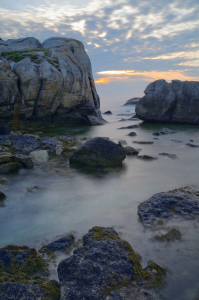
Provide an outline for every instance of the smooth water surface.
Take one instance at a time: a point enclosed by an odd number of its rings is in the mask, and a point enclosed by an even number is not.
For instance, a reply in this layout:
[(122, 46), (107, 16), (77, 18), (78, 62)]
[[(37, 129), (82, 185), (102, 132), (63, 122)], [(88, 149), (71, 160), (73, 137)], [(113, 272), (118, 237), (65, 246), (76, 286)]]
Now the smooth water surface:
[[(48, 163), (36, 167), (32, 170), (21, 170), (18, 174), (0, 177), (7, 179), (7, 183), (0, 186), (0, 190), (8, 196), (0, 208), (0, 247), (10, 244), (26, 244), (37, 248), (59, 235), (75, 230), (77, 238), (82, 237), (92, 226), (114, 226), (123, 238), (129, 241), (136, 252), (142, 256), (142, 266), (146, 266), (148, 260), (152, 259), (157, 263), (168, 268), (168, 284), (162, 292), (165, 299), (186, 300), (196, 300), (199, 295), (198, 279), (199, 275), (199, 262), (198, 258), (199, 248), (199, 221), (180, 222), (176, 221), (169, 222), (161, 232), (172, 227), (180, 229), (182, 233), (182, 241), (167, 243), (153, 242), (149, 240), (155, 234), (153, 231), (144, 229), (137, 215), (137, 205), (154, 194), (189, 185), (199, 189), (198, 175), (199, 171), (199, 149), (186, 146), (190, 139), (199, 145), (199, 126), (158, 124), (145, 124), (140, 121), (118, 121), (129, 116), (117, 116), (117, 114), (126, 113), (131, 115), (135, 112), (133, 106), (117, 106), (113, 107), (104, 107), (103, 111), (107, 109), (112, 109), (113, 115), (103, 117), (110, 122), (103, 126), (75, 128), (46, 129), (44, 134), (57, 135), (69, 133), (79, 138), (100, 136), (107, 137), (116, 142), (121, 139), (127, 141), (128, 145), (141, 149), (140, 154), (151, 155), (159, 159), (151, 161), (143, 161), (135, 156), (126, 158), (121, 168), (111, 169), (72, 168), (69, 164), (67, 155), (63, 157), (52, 157)], [(167, 127), (176, 131), (176, 133), (157, 137), (151, 134), (162, 127)], [(131, 125), (132, 124), (140, 124), (140, 128), (119, 130), (119, 127)], [(154, 141), (153, 145), (145, 145), (133, 144), (132, 141)], [(176, 159), (160, 156), (161, 151), (177, 155)], [(126, 136), (131, 131), (137, 132), (137, 136), (133, 137)], [(32, 192), (27, 189), (37, 186)]]

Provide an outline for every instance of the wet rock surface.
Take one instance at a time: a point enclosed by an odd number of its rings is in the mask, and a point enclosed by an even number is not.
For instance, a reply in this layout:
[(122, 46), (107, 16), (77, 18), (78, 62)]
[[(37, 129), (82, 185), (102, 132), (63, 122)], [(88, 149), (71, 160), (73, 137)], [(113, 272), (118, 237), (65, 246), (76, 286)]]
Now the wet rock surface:
[(76, 163), (84, 165), (93, 166), (106, 167), (110, 167), (121, 166), (122, 162), (125, 158), (126, 157), (126, 153), (124, 149), (119, 145), (111, 141), (104, 138), (97, 137), (89, 140), (72, 154), (69, 159), (70, 163)]
[(156, 194), (149, 199), (138, 205), (138, 214), (142, 222), (145, 227), (151, 227), (158, 224), (160, 220), (161, 221), (169, 220), (170, 218), (185, 219), (191, 220), (199, 216), (199, 192), (193, 188), (186, 187), (180, 188), (172, 191), (161, 193)]
[(138, 156), (139, 159), (146, 160), (153, 160), (157, 159), (157, 157), (149, 156), (151, 155), (142, 155)]
[[(118, 236), (115, 230), (111, 228), (93, 227), (83, 238), (83, 246), (75, 250), (72, 256), (62, 261), (58, 267), (58, 275), (60, 283), (61, 296), (61, 300), (72, 299), (126, 299), (156, 299), (152, 296), (153, 292), (145, 290), (146, 286), (152, 286), (157, 278), (156, 276), (157, 272), (152, 272), (156, 264), (149, 266), (143, 270), (139, 261), (134, 251), (126, 241), (122, 241)], [(161, 275), (162, 278), (164, 272), (162, 268)]]
[(138, 117), (144, 120), (149, 121), (169, 122), (182, 123), (186, 123), (199, 124), (199, 119), (198, 115), (199, 111), (199, 82), (195, 81), (187, 81), (173, 80), (169, 83), (162, 79), (163, 80), (157, 80), (153, 82), (148, 85), (144, 92), (145, 96), (141, 98), (137, 105), (135, 110)]

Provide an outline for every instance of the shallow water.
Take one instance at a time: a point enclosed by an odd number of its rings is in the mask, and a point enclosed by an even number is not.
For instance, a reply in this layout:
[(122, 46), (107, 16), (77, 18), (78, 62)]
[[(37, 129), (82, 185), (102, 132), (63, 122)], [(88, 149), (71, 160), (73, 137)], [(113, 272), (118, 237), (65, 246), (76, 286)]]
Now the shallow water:
[[(0, 189), (8, 196), (4, 202), (5, 207), (0, 207), (0, 247), (10, 244), (26, 244), (37, 248), (61, 234), (76, 231), (77, 238), (82, 237), (92, 226), (114, 226), (123, 238), (129, 241), (136, 252), (142, 256), (142, 266), (146, 266), (148, 260), (152, 259), (158, 264), (168, 267), (168, 285), (161, 291), (165, 299), (188, 300), (196, 300), (199, 295), (198, 281), (199, 273), (199, 262), (198, 258), (199, 244), (198, 234), (199, 230), (199, 223), (195, 221), (184, 222), (172, 221), (165, 225), (166, 228), (176, 227), (182, 231), (182, 241), (167, 243), (153, 242), (148, 239), (155, 234), (153, 231), (144, 229), (137, 216), (137, 207), (139, 203), (147, 199), (156, 193), (166, 191), (187, 185), (193, 186), (199, 189), (198, 175), (199, 171), (199, 148), (190, 148), (185, 145), (190, 139), (194, 139), (194, 144), (199, 144), (199, 126), (158, 124), (145, 124), (140, 121), (118, 121), (128, 117), (116, 115), (123, 113), (134, 113), (134, 106), (118, 106), (111, 107), (103, 107), (102, 112), (110, 108), (114, 114), (110, 116), (103, 115), (110, 122), (103, 126), (75, 128), (46, 129), (45, 134), (54, 135), (69, 133), (79, 138), (84, 137), (107, 137), (116, 142), (120, 139), (127, 141), (128, 145), (141, 149), (140, 153), (155, 156), (159, 159), (151, 161), (144, 161), (135, 157), (126, 157), (122, 168), (97, 170), (82, 168), (73, 168), (69, 166), (67, 157), (54, 157), (46, 164), (37, 166), (32, 170), (20, 170), (19, 174), (7, 176), (1, 176), (8, 180), (6, 184), (1, 185)], [(166, 127), (176, 131), (176, 133), (157, 137), (152, 135), (153, 131)], [(133, 144), (132, 141), (154, 141), (153, 145), (145, 145)], [(140, 128), (119, 130), (118, 127), (140, 124)], [(161, 151), (177, 155), (176, 159), (160, 156)], [(138, 136), (132, 137), (126, 135), (133, 130)], [(30, 193), (27, 189), (35, 186), (39, 187)], [(181, 144), (170, 139), (181, 140)]]

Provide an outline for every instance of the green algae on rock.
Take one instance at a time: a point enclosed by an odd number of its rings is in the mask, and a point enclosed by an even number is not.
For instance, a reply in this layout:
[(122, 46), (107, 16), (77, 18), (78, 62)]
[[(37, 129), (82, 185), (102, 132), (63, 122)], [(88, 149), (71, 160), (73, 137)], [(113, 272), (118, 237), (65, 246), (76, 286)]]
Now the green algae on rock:
[[(96, 226), (89, 230), (89, 231), (83, 238), (83, 246), (73, 251), (73, 255), (61, 262), (58, 267), (58, 273), (61, 289), (61, 298), (66, 299), (70, 296), (78, 300), (82, 299), (86, 297), (89, 299), (104, 299), (108, 296), (112, 299), (121, 299), (121, 295), (125, 293), (129, 289), (131, 290), (131, 294), (127, 294), (133, 299), (134, 293), (138, 293), (141, 298), (141, 294), (144, 290), (148, 297), (139, 299), (154, 299), (150, 293), (146, 292), (146, 286), (152, 288), (152, 284), (156, 288), (156, 276), (157, 271), (159, 280), (159, 271), (158, 266), (149, 265), (147, 269), (142, 269), (142, 267), (138, 257), (128, 242), (121, 240), (116, 231), (111, 228), (107, 228)], [(137, 289), (140, 283), (142, 287), (141, 290)], [(158, 270), (154, 272), (154, 267)], [(162, 284), (161, 279), (158, 283)], [(160, 271), (164, 268), (160, 267)]]

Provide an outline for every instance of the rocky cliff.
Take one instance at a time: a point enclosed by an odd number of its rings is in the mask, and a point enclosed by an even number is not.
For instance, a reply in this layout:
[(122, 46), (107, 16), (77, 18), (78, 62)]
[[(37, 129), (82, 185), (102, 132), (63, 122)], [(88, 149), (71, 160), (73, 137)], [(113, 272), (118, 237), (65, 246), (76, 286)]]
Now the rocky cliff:
[(85, 123), (89, 120), (89, 116), (102, 117), (99, 109), (100, 105), (100, 100), (95, 88), (90, 61), (82, 43), (78, 40), (66, 38), (50, 38), (41, 43), (36, 38), (30, 37), (31, 38), (13, 39), (5, 41), (0, 40), (0, 118), (9, 120), (14, 119), (24, 120), (61, 121), (68, 122), (73, 121), (76, 123)]
[(186, 123), (199, 124), (199, 82), (174, 80), (170, 84), (164, 80), (158, 80), (149, 84), (144, 92), (145, 96), (140, 100), (136, 106), (136, 114), (142, 119), (148, 121), (170, 122), (179, 123)]

